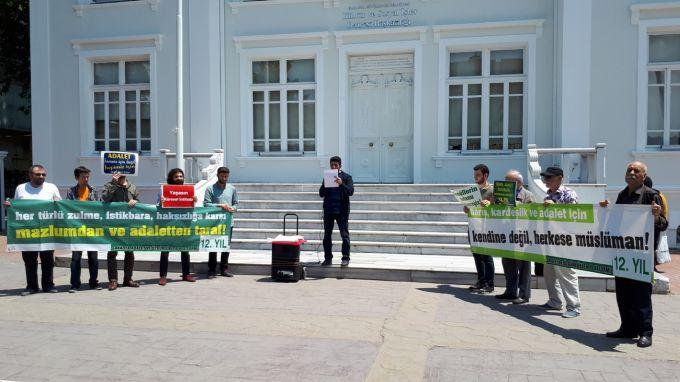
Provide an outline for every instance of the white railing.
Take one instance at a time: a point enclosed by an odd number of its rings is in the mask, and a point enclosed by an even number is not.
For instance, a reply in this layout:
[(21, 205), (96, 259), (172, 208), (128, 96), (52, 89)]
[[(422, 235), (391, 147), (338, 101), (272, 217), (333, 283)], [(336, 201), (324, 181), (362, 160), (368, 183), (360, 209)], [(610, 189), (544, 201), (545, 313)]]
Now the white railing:
[(0, 232), (4, 232), (6, 228), (5, 215), (5, 208), (4, 204), (5, 198), (5, 190), (4, 167), (4, 160), (9, 152), (4, 151), (0, 151)]
[[(214, 149), (212, 153), (184, 153), (184, 160), (189, 162), (189, 166), (186, 166), (185, 177), (185, 182), (194, 184), (195, 194), (198, 199), (197, 206), (202, 206), (204, 194), (207, 188), (215, 182), (217, 175), (217, 169), (223, 165), (224, 161), (224, 151), (221, 149)], [(169, 167), (169, 159), (176, 158), (176, 154), (167, 149), (160, 149), (161, 159), (161, 175), (162, 183), (165, 183)]]
[(527, 168), (529, 190), (538, 198), (542, 199), (546, 194), (547, 189), (541, 179), (542, 168), (540, 162), (541, 157), (549, 156), (552, 164), (561, 167), (564, 172), (564, 183), (575, 190), (581, 202), (594, 203), (605, 199), (606, 179), (606, 144), (599, 143), (593, 148), (537, 148), (535, 144), (528, 145)]

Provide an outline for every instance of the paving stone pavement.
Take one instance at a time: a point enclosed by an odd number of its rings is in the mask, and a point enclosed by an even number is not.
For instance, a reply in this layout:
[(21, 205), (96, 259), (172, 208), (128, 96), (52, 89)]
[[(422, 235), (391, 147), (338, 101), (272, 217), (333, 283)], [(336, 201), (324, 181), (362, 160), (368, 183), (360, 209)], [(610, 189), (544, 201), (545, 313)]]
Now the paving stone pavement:
[[(603, 332), (617, 328), (619, 322), (614, 293), (582, 292), (583, 316), (569, 320), (536, 307), (547, 299), (544, 290), (534, 290), (531, 305), (517, 306), (500, 302), (492, 296), (470, 294), (465, 286), (439, 284), (339, 279), (312, 279), (293, 284), (276, 284), (261, 276), (237, 276), (233, 278), (201, 279), (196, 283), (172, 282), (164, 287), (156, 285), (157, 273), (135, 272), (135, 278), (145, 282), (140, 288), (121, 288), (114, 292), (85, 289), (74, 294), (67, 293), (69, 270), (62, 268), (55, 269), (55, 281), (62, 293), (19, 296), (25, 284), (22, 259), (14, 254), (0, 254), (0, 380), (21, 381), (163, 380), (240, 381), (276, 380), (281, 381), (491, 381), (680, 381), (680, 331), (676, 330), (680, 309), (680, 295), (654, 295), (654, 347), (639, 350), (632, 341), (618, 341), (605, 338)], [(100, 281), (106, 277), (102, 268)]]

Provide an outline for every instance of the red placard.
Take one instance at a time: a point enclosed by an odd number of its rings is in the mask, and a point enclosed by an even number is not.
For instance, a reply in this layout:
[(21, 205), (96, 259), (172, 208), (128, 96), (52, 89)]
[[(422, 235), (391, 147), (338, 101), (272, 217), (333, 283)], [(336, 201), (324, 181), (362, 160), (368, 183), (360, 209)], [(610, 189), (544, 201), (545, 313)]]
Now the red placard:
[(163, 199), (162, 198), (161, 204), (162, 208), (194, 208), (194, 185), (170, 185), (164, 184), (161, 191)]

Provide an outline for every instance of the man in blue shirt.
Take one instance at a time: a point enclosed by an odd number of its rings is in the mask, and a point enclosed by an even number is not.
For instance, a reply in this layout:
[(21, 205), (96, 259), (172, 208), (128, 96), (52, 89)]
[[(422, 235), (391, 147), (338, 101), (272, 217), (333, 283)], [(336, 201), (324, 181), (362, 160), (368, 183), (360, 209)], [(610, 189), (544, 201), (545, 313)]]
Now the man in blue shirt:
[[(228, 212), (233, 214), (238, 208), (238, 196), (234, 186), (227, 183), (229, 178), (230, 170), (226, 167), (220, 167), (217, 171), (217, 182), (206, 190), (204, 198), (204, 206), (209, 207), (219, 207)], [(216, 262), (217, 252), (209, 252), (208, 270), (208, 278), (211, 279), (215, 277), (216, 271)], [(226, 277), (234, 277), (228, 270), (228, 262), (229, 252), (221, 252), (221, 266), (220, 275)], [(232, 221), (232, 228), (229, 237), (230, 243), (233, 233), (233, 219)]]
[(332, 241), (331, 237), (334, 226), (334, 222), (337, 221), (338, 226), (342, 240), (342, 266), (348, 266), (350, 259), (350, 241), (348, 227), (348, 221), (350, 210), (350, 202), (349, 197), (353, 195), (354, 190), (352, 177), (341, 170), (341, 158), (337, 156), (330, 157), (330, 165), (331, 169), (338, 170), (338, 174), (335, 178), (336, 187), (325, 187), (323, 181), (319, 190), (319, 195), (324, 198), (323, 203), (323, 210), (324, 236), (323, 243), (325, 260), (321, 265), (329, 267), (332, 263)]

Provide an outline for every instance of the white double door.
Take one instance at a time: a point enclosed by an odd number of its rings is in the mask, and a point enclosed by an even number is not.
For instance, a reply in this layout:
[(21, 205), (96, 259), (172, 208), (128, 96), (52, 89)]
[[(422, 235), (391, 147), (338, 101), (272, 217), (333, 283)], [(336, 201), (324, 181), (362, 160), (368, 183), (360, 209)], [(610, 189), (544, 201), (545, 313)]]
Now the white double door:
[(350, 171), (355, 181), (369, 183), (411, 183), (413, 178), (413, 60), (410, 54), (355, 57), (350, 58), (350, 69), (349, 80), (350, 92), (349, 127)]

